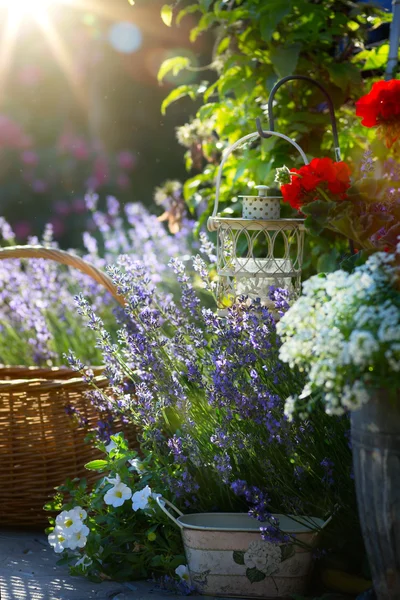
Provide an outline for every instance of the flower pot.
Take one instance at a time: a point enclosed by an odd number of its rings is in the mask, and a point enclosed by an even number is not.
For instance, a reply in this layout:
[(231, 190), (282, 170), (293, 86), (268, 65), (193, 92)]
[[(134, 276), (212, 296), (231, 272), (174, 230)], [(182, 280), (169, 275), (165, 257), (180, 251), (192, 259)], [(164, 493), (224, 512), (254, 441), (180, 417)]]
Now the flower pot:
[(399, 600), (400, 596), (400, 392), (394, 401), (384, 389), (373, 393), (369, 402), (351, 414), (354, 470), (360, 520), (376, 594), (379, 600)]
[[(262, 541), (260, 533), (261, 523), (243, 513), (205, 513), (184, 515), (166, 500), (157, 498), (160, 507), (181, 529), (191, 582), (199, 594), (227, 597), (262, 598), (287, 598), (294, 594), (305, 594), (313, 564), (312, 548), (317, 544), (319, 531), (326, 525), (321, 519), (305, 517), (289, 517), (282, 515), (273, 515), (279, 518), (282, 531), (290, 535), (293, 539), (288, 543), (278, 544)], [(170, 505), (179, 515), (176, 520), (167, 509), (166, 504)], [(294, 537), (300, 544), (293, 543)]]

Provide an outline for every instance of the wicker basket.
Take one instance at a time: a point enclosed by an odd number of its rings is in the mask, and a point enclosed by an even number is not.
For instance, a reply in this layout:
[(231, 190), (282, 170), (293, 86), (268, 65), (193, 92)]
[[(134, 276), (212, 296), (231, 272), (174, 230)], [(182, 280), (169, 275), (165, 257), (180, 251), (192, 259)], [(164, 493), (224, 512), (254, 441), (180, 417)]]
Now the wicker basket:
[[(84, 464), (97, 457), (98, 452), (83, 441), (89, 429), (94, 428), (100, 416), (84, 395), (89, 388), (76, 373), (66, 368), (0, 367), (0, 525), (40, 526), (48, 521), (42, 507), (54, 494), (54, 488), (68, 478), (97, 476), (84, 469)], [(99, 282), (123, 305), (122, 301), (110, 279), (103, 273), (81, 259), (60, 250), (26, 246), (0, 249), (0, 259), (19, 258), (40, 258), (51, 259), (77, 268)], [(87, 421), (87, 427), (79, 425), (66, 412), (67, 405), (76, 408)], [(101, 389), (106, 388), (108, 382), (100, 367), (94, 369), (96, 386)], [(128, 432), (128, 437), (132, 437), (132, 432)]]

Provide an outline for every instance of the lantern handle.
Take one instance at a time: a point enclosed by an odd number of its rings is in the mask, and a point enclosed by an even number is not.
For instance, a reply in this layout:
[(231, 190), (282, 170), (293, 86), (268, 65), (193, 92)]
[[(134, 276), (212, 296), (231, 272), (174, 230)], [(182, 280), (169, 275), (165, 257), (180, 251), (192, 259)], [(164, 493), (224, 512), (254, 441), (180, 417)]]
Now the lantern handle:
[[(221, 180), (222, 180), (223, 169), (227, 160), (231, 153), (244, 143), (255, 139), (260, 136), (259, 132), (254, 132), (241, 138), (223, 152), (222, 160), (218, 172), (216, 180), (216, 192), (213, 212), (208, 224), (209, 231), (215, 230), (212, 224), (212, 219), (217, 216), (219, 201)], [(283, 139), (287, 141), (297, 149), (301, 156), (305, 165), (310, 164), (302, 148), (293, 140), (287, 136), (281, 133), (273, 131), (265, 131), (263, 133), (269, 136), (275, 136)]]
[[(278, 81), (273, 88), (269, 96), (268, 103), (268, 109), (269, 127), (270, 131), (274, 131), (275, 127), (275, 120), (273, 110), (273, 101), (276, 93), (281, 86), (285, 83), (292, 80), (300, 80), (312, 83), (322, 91), (326, 98), (328, 105), (333, 134), (335, 158), (337, 161), (341, 161), (341, 155), (339, 143), (336, 117), (333, 102), (331, 97), (323, 85), (320, 84), (317, 80), (305, 75), (292, 75), (285, 77)], [(261, 138), (267, 138), (271, 135), (262, 130), (260, 119), (257, 117), (256, 122), (257, 130)]]

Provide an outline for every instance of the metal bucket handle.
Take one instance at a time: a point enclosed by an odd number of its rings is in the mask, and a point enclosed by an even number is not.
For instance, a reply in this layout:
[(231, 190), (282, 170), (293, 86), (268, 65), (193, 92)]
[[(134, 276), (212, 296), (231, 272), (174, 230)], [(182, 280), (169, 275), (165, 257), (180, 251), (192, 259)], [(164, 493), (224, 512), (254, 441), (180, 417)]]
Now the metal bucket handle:
[(164, 498), (160, 496), (156, 496), (156, 501), (161, 510), (180, 528), (183, 529), (183, 525), (172, 515), (170, 511), (169, 512), (165, 506), (165, 504), (166, 504), (172, 508), (179, 516), (183, 516), (184, 514), (176, 507), (169, 501)]
[[(163, 512), (181, 529), (185, 528), (167, 509), (164, 504), (166, 504), (172, 508), (180, 517), (185, 515), (174, 505), (169, 501), (164, 498), (160, 495), (155, 498), (158, 505)], [(322, 525), (318, 531), (322, 531), (331, 521), (333, 517), (333, 514), (327, 518), (327, 519)]]
[[(211, 217), (208, 222), (208, 227), (210, 231), (216, 230), (213, 221), (214, 217), (216, 217), (218, 210), (220, 191), (221, 180), (222, 180), (223, 169), (227, 160), (231, 153), (244, 143), (260, 137), (259, 132), (255, 132), (242, 137), (224, 151), (221, 163), (218, 172), (216, 180), (216, 192), (213, 212)], [(302, 148), (291, 138), (281, 133), (273, 131), (264, 131), (263, 133), (272, 136), (278, 137), (287, 141), (298, 150), (305, 165), (310, 164)]]

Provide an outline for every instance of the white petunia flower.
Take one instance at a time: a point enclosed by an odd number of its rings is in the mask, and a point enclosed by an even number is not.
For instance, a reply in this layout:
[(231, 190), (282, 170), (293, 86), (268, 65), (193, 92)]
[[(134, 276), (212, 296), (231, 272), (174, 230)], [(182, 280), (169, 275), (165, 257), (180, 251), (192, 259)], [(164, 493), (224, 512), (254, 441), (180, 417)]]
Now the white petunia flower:
[(70, 536), (67, 541), (69, 549), (74, 550), (78, 548), (82, 548), (86, 545), (87, 541), (87, 537), (90, 531), (86, 525), (83, 525), (81, 529)]
[(62, 528), (56, 526), (52, 533), (49, 534), (48, 539), (49, 544), (53, 547), (55, 552), (58, 553), (64, 552), (62, 551), (67, 548), (67, 536)]
[(73, 513), (74, 511), (82, 522), (83, 521), (87, 518), (87, 513), (82, 507), (78, 506), (77, 506), (72, 509)]
[(120, 481), (105, 493), (104, 502), (108, 505), (115, 507), (123, 506), (122, 505), (124, 502), (132, 497), (132, 492), (130, 488), (125, 484)]
[(138, 474), (142, 475), (146, 473), (146, 469), (142, 461), (139, 460), (141, 459), (132, 459), (128, 461), (129, 463), (134, 469)]
[(152, 497), (152, 490), (148, 485), (140, 491), (136, 492), (132, 495), (132, 507), (134, 511), (140, 510), (144, 510), (149, 508), (149, 498)]
[(56, 518), (56, 525), (64, 532), (67, 537), (80, 530), (83, 524), (82, 521), (81, 514), (86, 516), (86, 512), (80, 507), (76, 507), (68, 511), (64, 511), (59, 514)]
[(179, 565), (175, 570), (175, 574), (182, 580), (186, 582), (190, 582), (190, 575), (189, 570), (187, 565)]

